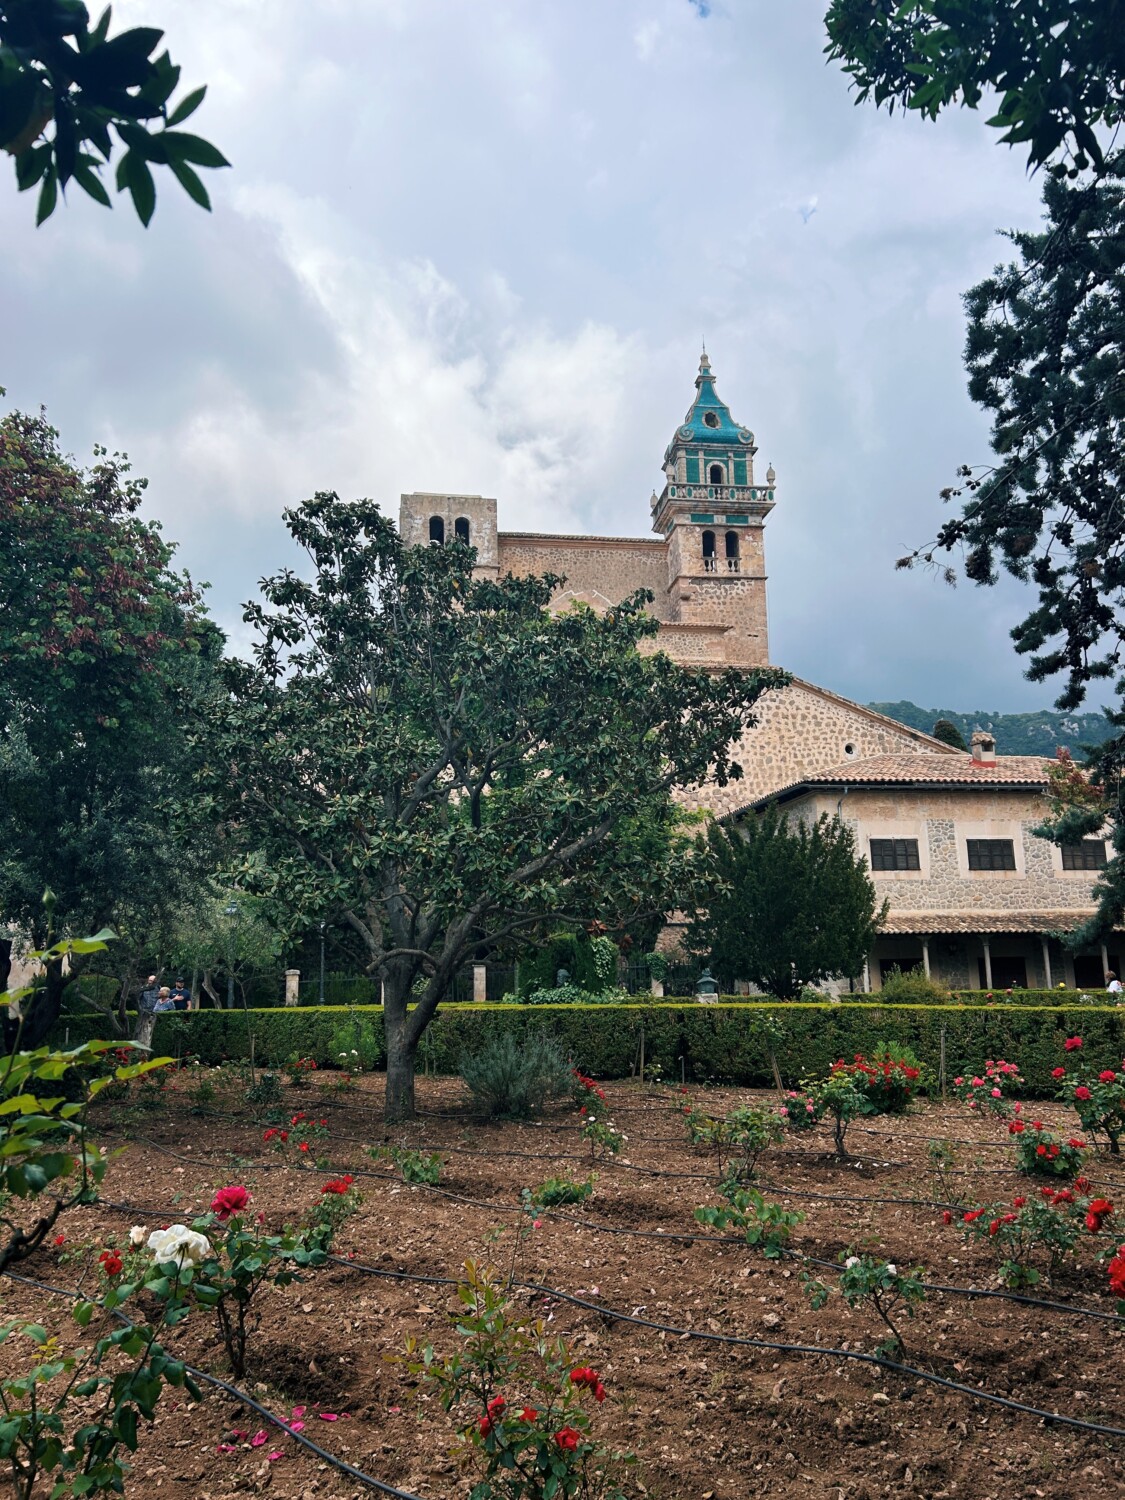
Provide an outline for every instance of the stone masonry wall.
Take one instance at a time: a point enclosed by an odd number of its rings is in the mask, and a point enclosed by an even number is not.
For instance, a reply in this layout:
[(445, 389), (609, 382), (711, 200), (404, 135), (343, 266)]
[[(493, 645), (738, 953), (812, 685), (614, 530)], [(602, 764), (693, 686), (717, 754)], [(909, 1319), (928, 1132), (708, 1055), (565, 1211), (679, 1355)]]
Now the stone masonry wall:
[(942, 757), (942, 752), (928, 737), (797, 679), (787, 687), (764, 694), (757, 708), (758, 724), (745, 733), (735, 754), (745, 774), (723, 788), (711, 785), (682, 797), (689, 806), (708, 808), (720, 816), (811, 774), (851, 760), (889, 752), (914, 751)]
[(498, 540), (499, 574), (512, 573), (518, 576), (550, 572), (566, 576), (566, 592), (595, 603), (598, 596), (614, 605), (639, 588), (648, 588), (656, 595), (651, 610), (658, 619), (669, 619), (666, 544), (660, 540), (538, 535), (500, 532)]
[[(920, 871), (872, 874), (879, 896), (889, 898), (892, 912), (925, 911), (1089, 910), (1093, 904), (1093, 874), (1063, 871), (1060, 848), (1032, 833), (1046, 812), (1041, 794), (1026, 791), (977, 788), (937, 792), (899, 786), (883, 788), (851, 788), (841, 806), (841, 816), (855, 831), (858, 851), (867, 855), (871, 837), (917, 838), (919, 845)], [(969, 872), (966, 847), (968, 838), (1010, 838), (1014, 846), (1016, 871)], [(794, 814), (812, 817), (837, 811), (838, 795), (821, 794), (792, 803)]]

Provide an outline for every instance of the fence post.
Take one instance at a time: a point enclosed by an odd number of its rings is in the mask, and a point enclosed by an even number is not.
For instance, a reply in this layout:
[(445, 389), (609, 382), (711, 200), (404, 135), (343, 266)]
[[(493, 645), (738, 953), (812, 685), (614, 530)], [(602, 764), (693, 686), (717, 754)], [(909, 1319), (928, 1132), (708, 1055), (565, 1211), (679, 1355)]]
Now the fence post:
[(645, 1055), (645, 1034), (644, 1023), (642, 1019), (640, 1026), (639, 1076), (640, 1082), (643, 1086), (644, 1080), (646, 1060)]
[(943, 1022), (940, 1028), (940, 1060), (939, 1079), (942, 1097), (946, 1098), (946, 1026)]
[(286, 969), (285, 974), (284, 1006), (297, 1006), (299, 1002), (299, 989), (300, 973), (299, 969)]

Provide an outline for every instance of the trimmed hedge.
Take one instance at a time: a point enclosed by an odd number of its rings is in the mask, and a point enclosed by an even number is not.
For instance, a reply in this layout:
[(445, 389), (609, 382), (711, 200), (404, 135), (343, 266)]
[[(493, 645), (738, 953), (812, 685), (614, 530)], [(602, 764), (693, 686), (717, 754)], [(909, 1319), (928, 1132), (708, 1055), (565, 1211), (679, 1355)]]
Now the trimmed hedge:
[[(980, 1069), (988, 1057), (1017, 1061), (1030, 1092), (1053, 1093), (1051, 1070), (1063, 1061), (1062, 1040), (1076, 1033), (1084, 1038), (1083, 1058), (1100, 1066), (1120, 1066), (1125, 1050), (1125, 1010), (1102, 1006), (1035, 1007), (883, 1006), (873, 1002), (801, 1003), (726, 1002), (714, 1005), (655, 1004), (533, 1007), (485, 1004), (443, 1005), (423, 1037), (418, 1058), (439, 1073), (455, 1073), (462, 1053), (476, 1050), (485, 1034), (502, 1028), (520, 1036), (539, 1026), (556, 1035), (583, 1069), (600, 1078), (628, 1077), (635, 1069), (643, 1027), (647, 1068), (658, 1063), (666, 1080), (708, 1081), (767, 1086), (773, 1081), (755, 1019), (770, 1014), (784, 1029), (775, 1051), (787, 1084), (825, 1072), (836, 1059), (869, 1052), (884, 1039), (908, 1046), (937, 1077), (944, 1026), (947, 1079)], [(249, 1058), (252, 1032), (257, 1062), (276, 1066), (293, 1053), (314, 1058), (321, 1067), (333, 1067), (332, 1035), (354, 1013), (346, 1007), (229, 1011), (208, 1010), (159, 1016), (154, 1041), (157, 1052), (197, 1056), (209, 1063)], [(100, 1018), (87, 1016), (68, 1018), (66, 1044), (72, 1046), (98, 1035)], [(371, 1019), (377, 1035), (382, 1036), (382, 1010), (364, 1006), (358, 1011)], [(62, 1024), (54, 1041), (64, 1043)]]

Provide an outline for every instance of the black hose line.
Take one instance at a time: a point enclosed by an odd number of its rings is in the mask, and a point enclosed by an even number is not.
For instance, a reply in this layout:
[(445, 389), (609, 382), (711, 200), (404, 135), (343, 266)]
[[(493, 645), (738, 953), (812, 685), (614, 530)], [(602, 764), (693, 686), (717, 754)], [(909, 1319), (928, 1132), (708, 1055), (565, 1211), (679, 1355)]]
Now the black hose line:
[[(1110, 1437), (1125, 1438), (1125, 1429), (1097, 1423), (1038, 1408), (940, 1376), (930, 1371), (867, 1353), (818, 1345), (808, 1345), (700, 1331), (667, 1324), (620, 1311), (546, 1285), (517, 1279), (511, 1284), (542, 1297), (576, 1306), (610, 1320), (639, 1326), (679, 1337), (741, 1347), (833, 1359), (850, 1360), (885, 1369), (953, 1391), (969, 1399), (994, 1404), (1023, 1415), (1030, 1415), (1048, 1423), (1056, 1422), (1076, 1429)], [(417, 1276), (412, 1273), (382, 1269), (336, 1256), (329, 1256), (329, 1260), (346, 1268), (385, 1279), (438, 1286), (457, 1286), (455, 1278)]]
[[(227, 1381), (185, 1363), (184, 1368), (194, 1379), (201, 1380), (221, 1390), (258, 1414), (264, 1419), (336, 1469), (369, 1488), (401, 1500), (420, 1500), (417, 1496), (370, 1475), (336, 1456), (300, 1432), (293, 1431), (288, 1422), (271, 1412), (253, 1397)], [(4, 1274), (14, 1281), (56, 1295), (78, 1300), (84, 1295), (71, 1289), (57, 1287), (7, 1270)], [(131, 1320), (114, 1308), (111, 1314), (126, 1327), (133, 1327)]]

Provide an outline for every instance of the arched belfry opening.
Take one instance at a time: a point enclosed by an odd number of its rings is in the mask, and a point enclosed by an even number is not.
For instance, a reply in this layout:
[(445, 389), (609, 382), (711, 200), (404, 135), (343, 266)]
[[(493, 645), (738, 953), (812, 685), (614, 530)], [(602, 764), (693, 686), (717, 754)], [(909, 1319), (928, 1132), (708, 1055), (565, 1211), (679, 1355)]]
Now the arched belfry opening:
[(725, 476), (723, 467), (719, 464), (712, 464), (709, 469), (709, 483), (713, 485), (721, 485), (725, 483)]
[(702, 533), (702, 551), (704, 570), (708, 572), (716, 572), (716, 541), (715, 532), (705, 529)]
[(429, 540), (432, 544), (439, 545), (445, 544), (445, 527), (443, 518), (439, 516), (431, 516), (429, 523)]
[(457, 540), (467, 545), (470, 545), (470, 522), (467, 517), (461, 516), (456, 519), (454, 525), (455, 536)]
[(738, 572), (740, 568), (740, 540), (739, 535), (736, 531), (728, 530), (725, 535), (725, 555), (727, 571)]

